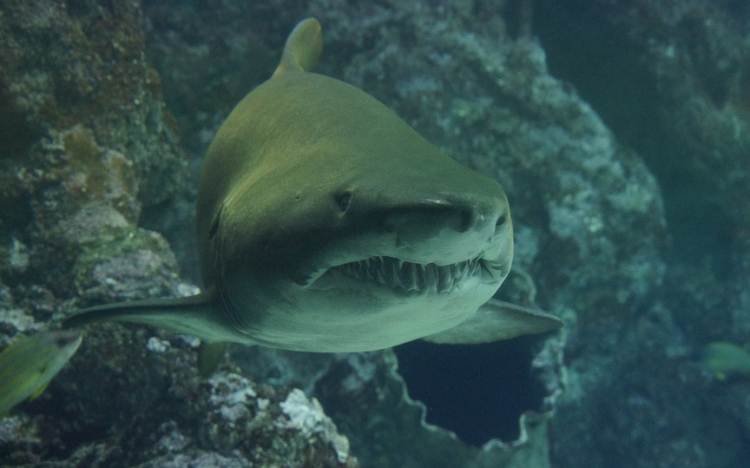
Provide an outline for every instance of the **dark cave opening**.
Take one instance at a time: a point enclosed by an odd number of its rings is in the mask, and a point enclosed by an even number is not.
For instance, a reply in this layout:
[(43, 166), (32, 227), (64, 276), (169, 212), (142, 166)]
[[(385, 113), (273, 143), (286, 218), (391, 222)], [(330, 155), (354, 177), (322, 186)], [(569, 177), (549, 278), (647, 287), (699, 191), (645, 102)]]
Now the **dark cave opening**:
[(404, 378), (411, 398), (423, 402), (427, 408), (426, 422), (452, 431), (465, 443), (478, 447), (494, 437), (507, 442), (516, 440), (519, 436), (519, 416), (527, 410), (540, 410), (545, 395), (544, 388), (532, 372), (531, 365), (533, 345), (538, 342), (538, 337), (522, 337), (506, 341), (476, 345), (438, 345), (419, 340), (395, 347), (399, 362), (399, 372)]

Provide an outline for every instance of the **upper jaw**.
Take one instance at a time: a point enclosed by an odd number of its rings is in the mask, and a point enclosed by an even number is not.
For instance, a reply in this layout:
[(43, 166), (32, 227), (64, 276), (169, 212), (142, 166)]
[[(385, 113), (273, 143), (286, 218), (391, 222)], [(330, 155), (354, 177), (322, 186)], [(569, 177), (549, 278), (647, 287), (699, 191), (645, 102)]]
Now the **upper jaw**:
[[(386, 287), (394, 291), (403, 293), (426, 292), (440, 293), (450, 291), (469, 283), (499, 286), (508, 273), (512, 254), (512, 239), (507, 243), (508, 236), (496, 233), (488, 237), (474, 235), (449, 242), (438, 243), (433, 239), (406, 246), (398, 245), (398, 236), (389, 237), (351, 238), (337, 243), (335, 250), (322, 250), (306, 260), (307, 268), (297, 263), (294, 281), (302, 289), (328, 289), (337, 287), (343, 281), (362, 281)], [(363, 256), (362, 252), (368, 252), (370, 256)]]
[(330, 285), (329, 281), (352, 280), (366, 282), (389, 288), (396, 293), (406, 294), (415, 293), (446, 293), (458, 288), (470, 281), (486, 284), (500, 284), (507, 273), (507, 267), (501, 263), (490, 261), (480, 256), (447, 265), (439, 265), (435, 263), (419, 263), (388, 256), (375, 256), (349, 262), (331, 267), (312, 277), (306, 286), (311, 289), (327, 289)]

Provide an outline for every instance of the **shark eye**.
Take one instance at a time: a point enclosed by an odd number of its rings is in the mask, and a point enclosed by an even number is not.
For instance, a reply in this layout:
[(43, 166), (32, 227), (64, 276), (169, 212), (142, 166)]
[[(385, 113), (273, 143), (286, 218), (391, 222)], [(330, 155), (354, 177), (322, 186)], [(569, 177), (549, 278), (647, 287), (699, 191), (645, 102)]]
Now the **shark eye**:
[(346, 212), (350, 204), (352, 196), (352, 192), (346, 192), (337, 197), (337, 204), (341, 212)]
[(505, 214), (503, 214), (497, 219), (496, 223), (496, 227), (499, 227), (505, 224), (507, 217)]

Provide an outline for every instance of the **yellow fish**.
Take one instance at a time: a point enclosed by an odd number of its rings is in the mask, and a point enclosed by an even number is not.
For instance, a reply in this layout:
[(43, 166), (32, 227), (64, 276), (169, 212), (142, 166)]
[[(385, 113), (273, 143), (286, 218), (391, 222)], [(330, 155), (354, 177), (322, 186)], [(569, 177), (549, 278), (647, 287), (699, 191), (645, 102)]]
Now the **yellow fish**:
[(716, 378), (723, 381), (732, 376), (739, 376), (750, 377), (750, 352), (739, 346), (728, 342), (713, 342), (706, 345), (703, 349), (701, 359), (702, 365), (713, 373)]
[(9, 345), (0, 355), (0, 417), (4, 416), (14, 407), (28, 398), (36, 398), (45, 390), (49, 383), (71, 358), (81, 344), (82, 335), (79, 331), (65, 330), (44, 332), (18, 339)]

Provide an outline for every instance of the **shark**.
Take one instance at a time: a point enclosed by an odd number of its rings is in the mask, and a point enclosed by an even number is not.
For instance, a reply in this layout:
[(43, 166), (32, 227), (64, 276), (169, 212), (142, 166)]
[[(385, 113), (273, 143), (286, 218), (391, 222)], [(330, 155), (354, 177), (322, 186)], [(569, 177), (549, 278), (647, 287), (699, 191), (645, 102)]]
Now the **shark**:
[(77, 327), (97, 320), (115, 320), (147, 324), (198, 337), (215, 351), (205, 351), (207, 357), (231, 342), (310, 352), (356, 352), (382, 349), (421, 338), (438, 343), (480, 343), (557, 330), (563, 323), (553, 315), (493, 299), (510, 270), (513, 256), (513, 227), (506, 193), (497, 182), (456, 162), (422, 137), (382, 103), (360, 89), (333, 78), (312, 72), (322, 52), (322, 30), (316, 18), (301, 21), (289, 35), (279, 64), (272, 77), (250, 92), (231, 112), (217, 132), (206, 154), (199, 184), (196, 213), (199, 255), (204, 291), (194, 296), (108, 304), (85, 309), (66, 320), (65, 327)]

